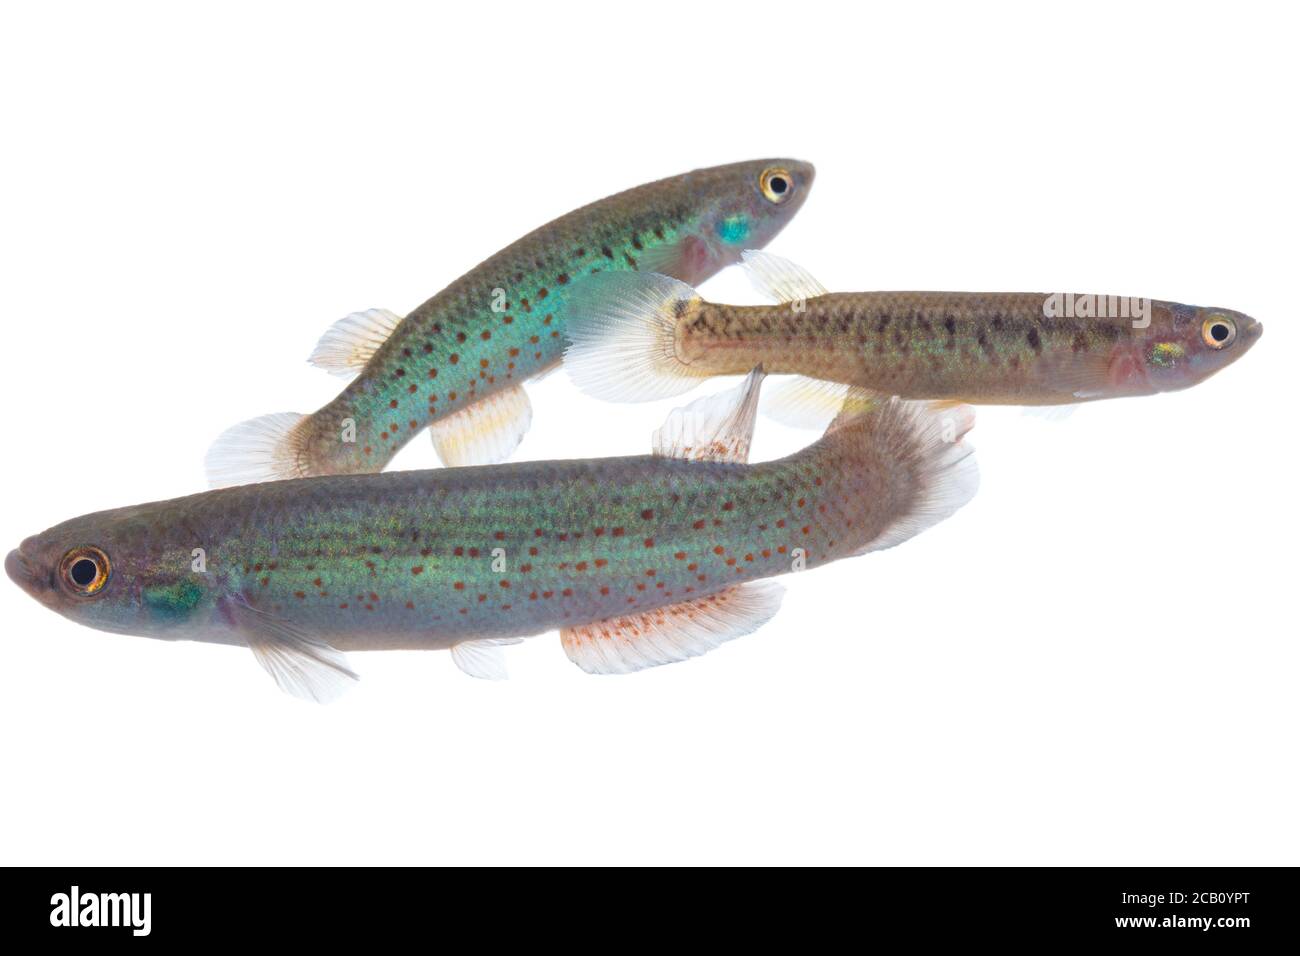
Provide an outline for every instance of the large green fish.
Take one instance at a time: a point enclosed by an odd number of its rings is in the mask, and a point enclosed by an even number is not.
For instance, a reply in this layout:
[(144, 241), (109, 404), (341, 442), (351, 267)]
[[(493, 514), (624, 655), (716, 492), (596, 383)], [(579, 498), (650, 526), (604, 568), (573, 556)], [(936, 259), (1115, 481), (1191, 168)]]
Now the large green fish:
[(952, 513), (974, 494), (978, 473), (963, 436), (972, 424), (968, 408), (937, 410), (920, 403), (850, 401), (820, 441), (780, 461), (746, 464), (761, 375), (756, 369), (740, 387), (675, 411), (656, 435), (653, 456), (537, 462), (291, 480), (225, 489), (79, 517), (26, 540), (4, 562), (8, 575), (42, 604), (76, 621), (106, 631), (249, 646), (282, 687), (301, 696), (326, 700), (355, 676), (341, 655), (348, 650), (449, 647), (461, 668), (477, 676), (501, 676), (501, 643), (558, 628), (568, 655), (588, 672), (621, 672), (692, 657), (758, 627), (778, 609), (780, 589), (763, 579), (898, 544)]
[(344, 317), (320, 341), (310, 361), (333, 372), (357, 376), (337, 398), (313, 414), (276, 413), (235, 426), (218, 439), (207, 457), (209, 479), (214, 486), (299, 477), (380, 471), (407, 442), (428, 427), (441, 460), (447, 465), (495, 463), (510, 456), (531, 423), (531, 407), (521, 383), (554, 367), (562, 356), (570, 295), (578, 280), (595, 272), (644, 270), (698, 283), (740, 258), (742, 250), (768, 243), (803, 205), (815, 176), (811, 164), (787, 159), (768, 159), (703, 169), (644, 185), (593, 203), (537, 229), (471, 270), (403, 319), (382, 309)]

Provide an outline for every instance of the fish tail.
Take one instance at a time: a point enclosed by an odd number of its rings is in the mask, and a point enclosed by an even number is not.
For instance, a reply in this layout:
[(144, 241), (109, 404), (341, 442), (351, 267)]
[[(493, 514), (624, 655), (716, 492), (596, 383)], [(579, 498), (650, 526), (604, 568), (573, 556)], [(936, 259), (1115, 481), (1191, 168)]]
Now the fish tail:
[(320, 473), (311, 467), (308, 457), (309, 426), (312, 416), (296, 413), (274, 413), (242, 422), (228, 429), (216, 439), (205, 457), (205, 470), (212, 488), (306, 477)]
[(626, 272), (593, 274), (576, 283), (567, 304), (567, 333), (569, 342), (563, 363), (577, 386), (590, 394), (609, 401), (636, 402), (672, 397), (688, 391), (714, 372), (694, 369), (681, 359), (676, 346), (678, 323), (695, 312), (703, 301), (691, 286), (667, 276), (651, 273)]
[(979, 474), (972, 446), (963, 439), (975, 422), (971, 406), (908, 401), (895, 398), (884, 399), (854, 388), (823, 439), (810, 450), (819, 457), (818, 473), (833, 475), (847, 509), (860, 511), (845, 523), (854, 532), (845, 536), (846, 554), (859, 554), (894, 547), (947, 518), (971, 500), (979, 485)]

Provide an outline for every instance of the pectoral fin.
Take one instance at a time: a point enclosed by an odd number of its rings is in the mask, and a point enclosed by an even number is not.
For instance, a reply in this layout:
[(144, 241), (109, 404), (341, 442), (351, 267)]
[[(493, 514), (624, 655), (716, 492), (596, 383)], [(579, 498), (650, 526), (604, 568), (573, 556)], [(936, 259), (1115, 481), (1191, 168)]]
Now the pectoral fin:
[(282, 690), (294, 696), (319, 703), (329, 703), (338, 697), (360, 677), (348, 667), (345, 655), (322, 641), (306, 633), (296, 625), (256, 608), (236, 597), (226, 603), (225, 608), (235, 628), (249, 646), (258, 662), (271, 676)]

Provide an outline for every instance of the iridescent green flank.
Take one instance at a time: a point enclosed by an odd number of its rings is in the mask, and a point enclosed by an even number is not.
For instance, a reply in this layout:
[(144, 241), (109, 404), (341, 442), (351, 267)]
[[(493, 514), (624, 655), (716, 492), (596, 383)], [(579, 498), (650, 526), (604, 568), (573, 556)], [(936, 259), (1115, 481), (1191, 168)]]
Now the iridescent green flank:
[[(114, 572), (102, 598), (70, 601), (68, 612), (104, 629), (235, 641), (232, 608), (246, 606), (344, 650), (402, 647), (445, 647), (464, 639), (523, 636), (688, 601), (750, 580), (819, 565), (860, 550), (913, 508), (924, 487), (921, 455), (908, 450), (907, 428), (881, 427), (887, 447), (870, 448), (866, 424), (854, 423), (785, 460), (755, 465), (651, 456), (517, 464), (307, 479), (224, 489), (186, 498), (76, 518), (26, 543), (16, 566), (55, 566), (67, 549), (91, 543), (111, 557)], [(198, 548), (206, 559), (199, 572), (190, 558)], [(131, 594), (141, 594), (140, 610), (132, 608)]]
[[(744, 248), (766, 244), (799, 208), (813, 177), (811, 166), (790, 160), (768, 160), (710, 168), (646, 185), (584, 207), (532, 233), (488, 259), (408, 315), (345, 391), (312, 416), (295, 457), (300, 475), (378, 472), (419, 431), (552, 367), (560, 360), (565, 343), (566, 304), (574, 282), (589, 273), (634, 270), (664, 273), (697, 283), (738, 259)], [(763, 197), (759, 182), (764, 169), (789, 169), (790, 190), (778, 203)], [(346, 423), (355, 425), (355, 440), (339, 440)]]

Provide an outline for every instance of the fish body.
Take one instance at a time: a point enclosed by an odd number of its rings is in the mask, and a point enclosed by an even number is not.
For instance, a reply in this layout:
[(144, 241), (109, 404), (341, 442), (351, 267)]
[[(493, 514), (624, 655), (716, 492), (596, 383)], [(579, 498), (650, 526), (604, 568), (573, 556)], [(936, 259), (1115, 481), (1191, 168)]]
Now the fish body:
[[(1116, 297), (1033, 293), (899, 292), (828, 293), (801, 270), (771, 255), (746, 253), (752, 272), (768, 292), (783, 300), (774, 305), (738, 306), (706, 302), (682, 282), (636, 275), (624, 282), (593, 280), (580, 291), (582, 316), (572, 329), (571, 368), (579, 382), (602, 397), (630, 399), (660, 397), (690, 388), (702, 377), (740, 372), (760, 363), (768, 373), (790, 373), (910, 399), (958, 401), (980, 404), (1055, 405), (1189, 388), (1241, 356), (1263, 332), (1260, 323), (1233, 310)], [(653, 351), (661, 359), (650, 368), (646, 354)]]
[[(458, 648), (564, 629), (569, 654), (589, 669), (632, 669), (630, 662), (675, 660), (702, 651), (672, 630), (672, 621), (706, 623), (705, 643), (751, 629), (776, 610), (770, 592), (752, 591), (756, 581), (898, 543), (957, 508), (974, 492), (974, 464), (960, 438), (971, 425), (968, 417), (945, 418), (924, 407), (895, 402), (843, 415), (820, 441), (778, 462), (745, 464), (759, 377), (753, 374), (734, 396), (679, 411), (659, 437), (658, 455), (324, 477), (237, 487), (75, 518), (26, 541), (5, 562), (9, 575), (41, 602), (70, 618), (106, 631), (250, 645), (263, 657), (275, 651), (309, 672), (312, 659), (344, 651), (403, 648)], [(95, 587), (89, 565), (99, 564), (105, 580)], [(597, 642), (591, 624), (615, 635)]]
[(744, 248), (766, 244), (802, 206), (815, 175), (812, 165), (794, 160), (771, 159), (708, 168), (644, 185), (590, 204), (532, 232), (471, 270), (404, 318), (379, 309), (346, 317), (324, 336), (312, 360), (324, 368), (357, 376), (333, 401), (312, 415), (280, 414), (250, 421), (229, 430), (214, 446), (207, 459), (210, 479), (217, 486), (260, 480), (380, 471), (409, 440), (431, 426), (436, 448), (446, 464), (492, 463), (507, 458), (531, 423), (531, 409), (520, 384), (553, 368), (562, 356), (571, 290), (577, 280), (592, 273), (649, 270), (697, 283), (739, 259)]

